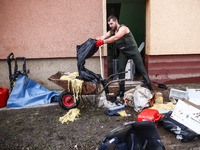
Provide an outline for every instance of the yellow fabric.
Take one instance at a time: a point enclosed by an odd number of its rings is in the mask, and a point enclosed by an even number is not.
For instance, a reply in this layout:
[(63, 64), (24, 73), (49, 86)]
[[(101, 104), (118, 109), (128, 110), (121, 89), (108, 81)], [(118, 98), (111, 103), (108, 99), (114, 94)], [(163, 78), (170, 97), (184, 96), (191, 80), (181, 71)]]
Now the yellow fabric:
[(151, 109), (162, 110), (160, 109), (165, 110), (167, 110), (165, 111), (170, 110), (174, 110), (174, 109), (176, 105), (175, 105), (171, 102), (170, 102), (166, 104), (155, 104), (151, 107), (149, 108)]
[(125, 117), (127, 116), (127, 112), (126, 114), (125, 110), (121, 111), (116, 112), (120, 114), (120, 116)]
[(80, 114), (80, 110), (76, 108), (72, 109), (70, 109), (64, 116), (59, 118), (59, 120), (62, 124), (66, 123), (69, 124), (67, 123), (72, 122), (77, 119), (78, 116), (79, 118)]
[(76, 78), (76, 76), (79, 76), (78, 72), (73, 72), (75, 73), (70, 73), (69, 75), (65, 75), (61, 76), (61, 78), (59, 79), (64, 80), (72, 80)]
[(71, 83), (73, 95), (76, 100), (78, 99), (78, 95), (81, 94), (82, 90), (82, 88), (83, 80), (76, 79), (77, 76), (79, 76), (78, 72), (75, 72), (68, 75), (64, 75), (60, 77), (62, 78), (59, 79), (64, 80), (68, 80), (68, 91), (71, 92), (70, 89), (69, 84), (70, 86), (70, 81)]

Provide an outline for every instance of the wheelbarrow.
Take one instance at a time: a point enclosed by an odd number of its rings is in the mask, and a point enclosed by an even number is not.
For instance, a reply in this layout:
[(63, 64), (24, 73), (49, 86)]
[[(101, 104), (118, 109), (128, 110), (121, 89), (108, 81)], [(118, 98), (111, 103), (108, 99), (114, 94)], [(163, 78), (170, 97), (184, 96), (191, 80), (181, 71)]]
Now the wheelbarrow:
[[(131, 79), (123, 79), (115, 80), (108, 82), (107, 83), (107, 84), (103, 86), (103, 90), (102, 87), (100, 90), (100, 84), (98, 84), (91, 82), (85, 82), (85, 80), (82, 84), (82, 90), (80, 94), (79, 93), (78, 98), (75, 98), (72, 91), (73, 91), (71, 82), (67, 80), (61, 80), (60, 78), (64, 75), (69, 75), (70, 73), (63, 72), (59, 71), (54, 75), (50, 76), (48, 79), (57, 85), (63, 88), (64, 90), (59, 96), (59, 103), (62, 108), (66, 109), (70, 109), (75, 108), (79, 105), (80, 101), (80, 99), (84, 99), (82, 97), (82, 95), (96, 95), (94, 96), (101, 94), (104, 90), (108, 88), (109, 85), (115, 82), (117, 82), (119, 83), (123, 81), (127, 81)], [(111, 75), (106, 79), (103, 79), (107, 81), (112, 77), (112, 76), (124, 73), (128, 73), (126, 72), (122, 72), (120, 73), (119, 73)]]

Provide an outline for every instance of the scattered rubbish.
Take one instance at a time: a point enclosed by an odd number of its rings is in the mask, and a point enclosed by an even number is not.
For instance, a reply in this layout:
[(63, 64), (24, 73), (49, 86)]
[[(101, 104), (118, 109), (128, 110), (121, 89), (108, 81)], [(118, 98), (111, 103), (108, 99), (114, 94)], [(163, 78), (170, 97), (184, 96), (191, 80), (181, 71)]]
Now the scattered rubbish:
[(85, 60), (91, 57), (97, 52), (99, 48), (95, 46), (96, 41), (97, 40), (89, 38), (91, 39), (89, 39), (82, 44), (81, 45), (77, 45), (76, 50), (77, 48), (77, 64), (79, 75), (79, 77), (78, 78), (87, 82), (99, 83), (100, 79), (102, 79), (101, 75), (95, 73), (91, 71), (86, 68), (85, 67)]
[(141, 112), (144, 108), (149, 107), (149, 100), (152, 99), (152, 95), (150, 90), (146, 88), (142, 87), (141, 87), (137, 89), (136, 90), (133, 95), (134, 99), (134, 110), (137, 112)]
[(113, 116), (113, 115), (125, 117), (128, 116), (128, 115), (124, 109), (126, 107), (124, 105), (120, 105), (120, 106), (110, 108), (106, 110), (108, 114), (108, 115)]
[(59, 120), (62, 124), (66, 123), (73, 122), (80, 116), (80, 110), (76, 108), (72, 108), (74, 109), (70, 109), (64, 116), (59, 118)]
[(200, 105), (200, 89), (192, 89), (186, 88), (186, 91), (185, 91), (174, 89), (173, 88), (171, 89), (170, 90), (169, 98), (175, 105), (179, 99), (184, 99), (189, 101), (197, 105)]
[(129, 116), (128, 115), (125, 110), (120, 110), (122, 111), (116, 111), (121, 115), (119, 116), (125, 117)]
[(170, 112), (168, 111), (173, 111), (176, 105), (175, 105), (171, 102), (167, 102), (169, 103), (161, 104), (155, 104), (151, 107), (148, 108), (150, 109), (154, 109), (158, 110), (160, 114), (164, 114)]
[(173, 103), (175, 106), (177, 102), (175, 99), (172, 98), (169, 98), (169, 101)]
[(119, 116), (121, 115), (117, 112), (112, 110), (107, 109), (109, 110), (106, 110), (106, 112), (107, 112), (109, 116), (115, 116), (113, 115)]
[(113, 110), (109, 108), (114, 108), (119, 106), (113, 102), (112, 104), (112, 102), (107, 100), (106, 97), (98, 97), (97, 101), (98, 99), (98, 102), (97, 107), (100, 108), (106, 108), (111, 110)]
[(124, 125), (118, 127), (111, 131), (104, 137), (103, 141), (98, 150), (117, 149), (123, 150), (134, 149), (156, 150), (164, 150), (165, 148), (162, 142), (161, 141), (160, 136), (156, 127), (154, 123), (150, 121), (140, 121), (142, 122), (138, 122), (128, 123)]
[[(73, 76), (76, 79), (72, 79), (68, 77), (61, 77), (61, 76), (66, 73), (63, 72), (59, 72), (56, 74), (48, 78), (51, 81), (65, 89), (66, 90), (62, 92), (59, 97), (59, 102), (60, 106), (66, 109), (76, 108), (78, 106), (80, 99), (82, 99), (81, 95), (94, 94), (98, 95), (104, 91), (105, 89), (106, 95), (106, 99), (109, 100), (107, 97), (109, 96), (108, 86), (112, 83), (114, 82), (118, 82), (119, 83), (123, 81), (127, 81), (129, 79), (121, 79), (109, 82), (108, 83), (109, 79), (103, 79), (100, 75), (93, 72), (85, 68), (85, 60), (91, 57), (97, 52), (99, 48), (95, 46), (96, 40), (90, 38), (82, 44), (81, 45), (77, 45), (76, 49), (77, 51), (77, 62), (78, 74), (74, 73)], [(112, 106), (105, 101), (101, 101), (103, 102), (99, 102), (99, 107), (109, 108), (115, 106)], [(98, 91), (98, 87), (103, 84), (103, 89), (100, 91)], [(119, 74), (124, 74), (127, 72), (122, 72), (120, 73), (116, 73)], [(107, 78), (114, 76), (112, 75)]]
[[(61, 80), (67, 80), (68, 82), (68, 91), (72, 93), (73, 93), (73, 95), (76, 101), (77, 100), (78, 100), (79, 93), (80, 95), (82, 91), (82, 86), (84, 81), (82, 80), (76, 79), (77, 76), (79, 76), (78, 72), (73, 72), (75, 73), (67, 73), (61, 76), (60, 79)], [(71, 84), (71, 89), (70, 87)]]
[(163, 104), (163, 96), (161, 92), (155, 92), (154, 98), (155, 100), (155, 104)]
[[(26, 70), (26, 58), (24, 57), (18, 57), (14, 58), (14, 54), (12, 53), (10, 53), (7, 58), (7, 61), (9, 69), (9, 73), (10, 87), (11, 92), (13, 88), (17, 79), (18, 75), (20, 74), (25, 76), (28, 77), (29, 70)], [(18, 70), (18, 60), (22, 60), (24, 61), (23, 66), (23, 72), (20, 70)], [(12, 73), (12, 60), (16, 61), (15, 62), (14, 71), (14, 73)]]
[[(117, 141), (119, 140), (115, 137), (111, 139), (102, 144), (98, 150), (114, 150), (119, 141)], [(129, 147), (125, 148), (128, 149), (128, 148)]]
[(145, 109), (140, 113), (138, 114), (137, 119), (139, 121), (148, 121), (146, 120), (150, 121), (155, 122), (159, 121), (162, 115), (163, 114), (159, 114), (158, 110), (154, 109)]
[(9, 96), (9, 90), (6, 88), (4, 88), (0, 87), (0, 107), (3, 107), (7, 105), (7, 101)]
[(200, 124), (199, 119), (200, 121), (200, 115), (196, 115), (200, 113), (200, 106), (196, 105), (195, 104), (190, 102), (186, 100), (178, 100), (178, 101), (174, 110), (171, 116), (171, 118), (175, 120), (180, 123), (189, 128), (195, 132), (199, 134), (200, 134)]
[(173, 100), (177, 101), (179, 99), (188, 99), (187, 94), (187, 92), (185, 91), (175, 89), (171, 88), (170, 90), (169, 99), (172, 99), (173, 102)]
[[(66, 72), (68, 73), (64, 73), (60, 78), (62, 80), (72, 80), (77, 79), (75, 78), (79, 75), (78, 72), (74, 72), (72, 73)], [(69, 90), (70, 90), (70, 89), (69, 88)]]
[[(18, 107), (31, 106), (35, 105), (48, 104), (52, 101), (58, 101), (58, 99), (59, 93), (55, 91), (50, 91), (45, 88), (39, 84), (35, 82), (29, 78), (28, 77), (29, 70), (26, 70), (26, 58), (24, 57), (18, 57), (14, 58), (14, 54), (12, 53), (11, 52), (7, 58), (7, 61), (9, 69), (10, 88), (11, 92), (11, 93), (8, 99), (7, 104), (8, 107)], [(18, 70), (18, 60), (22, 60), (24, 61), (22, 71), (20, 70)], [(13, 74), (12, 72), (12, 67), (11, 65), (13, 59), (15, 61), (14, 72)]]
[(134, 102), (133, 93), (135, 92), (136, 88), (133, 88), (129, 90), (124, 93), (124, 97), (125, 105), (127, 106), (134, 107)]
[(109, 110), (117, 110), (125, 108), (125, 105), (122, 105), (118, 106), (109, 108)]
[(132, 114), (127, 114), (128, 117), (132, 116), (130, 115)]
[(124, 97), (125, 105), (127, 105), (133, 107), (136, 112), (140, 112), (145, 108), (150, 106), (150, 103), (149, 103), (153, 96), (154, 95), (152, 95), (150, 90), (144, 87), (138, 86), (135, 88), (131, 89), (128, 91), (124, 93)]
[(55, 91), (51, 91), (45, 88), (39, 84), (27, 77), (23, 75), (19, 74), (16, 81), (15, 86), (14, 86), (12, 91), (7, 102), (7, 106), (10, 107), (21, 107), (39, 105), (44, 104), (48, 104), (53, 101), (58, 101), (58, 99), (59, 93)]
[(114, 97), (115, 96), (114, 93), (108, 93), (107, 96), (110, 97)]
[[(61, 79), (62, 76), (68, 74), (70, 73), (68, 73), (59, 71), (54, 75), (51, 76), (47, 79), (49, 80), (61, 87), (65, 89), (60, 95), (59, 98), (59, 102), (60, 106), (66, 109), (76, 108), (82, 98), (81, 94), (82, 95), (93, 95), (91, 94), (99, 95), (103, 93), (104, 93), (104, 96), (102, 96), (98, 97), (98, 107), (101, 108), (108, 108), (117, 106), (119, 106), (114, 103), (112, 103), (109, 101), (108, 101), (104, 90), (112, 83), (117, 82), (125, 81), (125, 79), (111, 81), (109, 82), (104, 86), (100, 83), (98, 84), (91, 82), (85, 82), (87, 81), (82, 82), (82, 86), (82, 91), (80, 91), (76, 94), (76, 98), (74, 98), (74, 94), (72, 84), (70, 79), (70, 81)], [(107, 80), (109, 79), (104, 79)], [(81, 85), (81, 84), (77, 84), (80, 85)]]
[[(75, 108), (78, 106), (81, 97), (76, 98), (76, 100), (75, 100), (72, 87), (72, 82), (68, 83), (68, 80), (61, 80), (60, 78), (64, 75), (68, 75), (70, 74), (66, 72), (62, 72), (60, 71), (55, 74), (49, 77), (48, 80), (52, 81), (52, 82), (61, 87), (65, 90), (60, 94), (59, 99), (59, 103), (62, 108), (67, 109)], [(84, 95), (96, 93), (97, 87), (98, 89), (98, 84), (90, 82), (83, 82), (82, 85), (82, 91), (78, 94)]]
[[(186, 142), (196, 140), (198, 138), (198, 134), (196, 133), (192, 130), (179, 122), (171, 118), (172, 111), (169, 112), (163, 116), (160, 120), (160, 122), (163, 127), (163, 128), (172, 133), (177, 136), (175, 137), (182, 142)], [(182, 116), (181, 114), (180, 117)]]
[(154, 81), (153, 80), (153, 84), (156, 84), (158, 88), (164, 89), (165, 90), (169, 88), (165, 85)]
[(193, 103), (197, 105), (200, 105), (200, 89), (188, 89), (187, 87), (187, 91), (186, 89), (188, 96), (188, 100)]

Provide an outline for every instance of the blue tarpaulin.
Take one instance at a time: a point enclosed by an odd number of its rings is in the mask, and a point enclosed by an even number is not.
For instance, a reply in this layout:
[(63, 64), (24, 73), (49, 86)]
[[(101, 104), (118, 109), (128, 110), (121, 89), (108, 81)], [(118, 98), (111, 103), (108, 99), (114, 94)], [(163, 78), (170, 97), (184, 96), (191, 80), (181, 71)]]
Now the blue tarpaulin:
[(51, 91), (45, 88), (39, 84), (27, 77), (20, 74), (18, 77), (14, 87), (11, 93), (7, 102), (7, 106), (10, 107), (21, 107), (39, 105), (44, 104), (48, 104), (52, 102), (53, 101), (58, 101), (59, 93), (56, 91)]

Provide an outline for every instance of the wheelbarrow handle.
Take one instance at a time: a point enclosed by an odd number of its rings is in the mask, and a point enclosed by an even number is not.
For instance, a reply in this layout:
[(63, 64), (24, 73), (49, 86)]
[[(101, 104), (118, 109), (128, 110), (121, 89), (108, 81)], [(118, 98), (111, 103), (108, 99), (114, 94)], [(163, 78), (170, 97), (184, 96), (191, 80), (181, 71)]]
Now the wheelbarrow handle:
[(107, 83), (101, 91), (96, 94), (98, 95), (100, 94), (112, 83), (118, 82), (119, 83), (123, 81), (130, 81), (132, 79), (121, 79), (117, 80), (114, 80)]
[(107, 79), (106, 77), (106, 80), (109, 80), (111, 77), (116, 75), (128, 73), (128, 71), (124, 71), (126, 72), (121, 72), (114, 74), (110, 75)]

